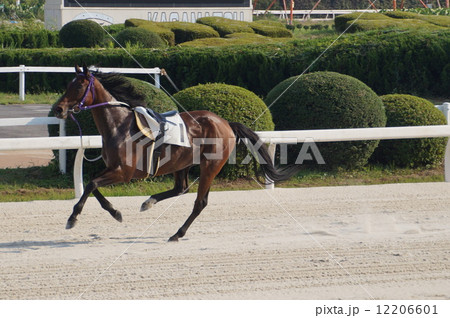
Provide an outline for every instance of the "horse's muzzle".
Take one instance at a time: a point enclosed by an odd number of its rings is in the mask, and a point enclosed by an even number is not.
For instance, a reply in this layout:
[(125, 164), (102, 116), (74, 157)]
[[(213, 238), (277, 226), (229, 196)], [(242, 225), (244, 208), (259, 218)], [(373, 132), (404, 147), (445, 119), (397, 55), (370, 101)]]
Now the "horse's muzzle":
[(54, 109), (54, 113), (57, 118), (61, 119), (65, 119), (67, 116), (67, 112), (64, 112), (64, 109), (61, 107), (55, 107)]

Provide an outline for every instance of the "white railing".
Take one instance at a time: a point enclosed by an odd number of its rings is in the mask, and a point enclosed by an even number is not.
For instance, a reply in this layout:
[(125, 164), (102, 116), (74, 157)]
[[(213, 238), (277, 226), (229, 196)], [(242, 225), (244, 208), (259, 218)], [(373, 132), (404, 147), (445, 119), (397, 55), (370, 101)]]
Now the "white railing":
[[(59, 119), (55, 117), (31, 117), (27, 118), (0, 118), (0, 127), (30, 126), (37, 125), (59, 125), (59, 136), (66, 136), (65, 124), (65, 120)], [(60, 149), (59, 152), (59, 168), (62, 173), (66, 173), (66, 149)], [(11, 140), (17, 140), (16, 138)]]
[(29, 150), (78, 149), (75, 159), (73, 172), (75, 196), (76, 198), (80, 197), (83, 192), (83, 178), (82, 167), (84, 150), (91, 148), (102, 148), (102, 143), (101, 136), (83, 136), (82, 146), (79, 136), (69, 136), (65, 137), (44, 137), (22, 138), (0, 138), (0, 151), (9, 150)]
[[(318, 130), (274, 131), (264, 131), (256, 132), (262, 141), (269, 144), (269, 150), (273, 161), (276, 147), (277, 144), (293, 144), (305, 142), (325, 142), (348, 141), (375, 140), (450, 137), (450, 125), (436, 125), (430, 126), (391, 127), (373, 128), (332, 129)], [(83, 184), (82, 169), (84, 150), (91, 148), (102, 148), (102, 143), (101, 136), (83, 136), (82, 144), (79, 136), (73, 136), (67, 137), (61, 136), (59, 137), (10, 138), (0, 138), (0, 151), (13, 150), (64, 149), (78, 149), (75, 160), (73, 173), (74, 179), (74, 183), (75, 197), (80, 197), (83, 192)], [(21, 119), (0, 119), (0, 126), (2, 126), (2, 121), (10, 126), (15, 122), (19, 122), (31, 124), (39, 122), (43, 123), (46, 121), (42, 118), (23, 118)], [(445, 169), (445, 181), (450, 183), (450, 138), (446, 147), (444, 163)], [(450, 103), (446, 103), (435, 106), (443, 111), (448, 123), (450, 108)], [(55, 123), (60, 123), (60, 120), (55, 118), (46, 118)], [(274, 184), (268, 184), (267, 189), (274, 189)]]
[[(417, 138), (440, 137), (450, 137), (450, 125), (437, 125), (435, 126), (395, 127), (375, 128), (341, 129), (317, 130), (289, 131), (266, 131), (257, 133), (264, 142), (269, 143), (269, 147), (273, 159), (276, 144), (311, 142), (349, 141), (366, 140), (405, 139)], [(84, 150), (90, 148), (102, 148), (101, 136), (84, 136), (82, 145), (78, 136), (72, 136), (70, 137), (47, 137), (25, 138), (6, 138), (0, 139), (0, 151), (8, 150), (53, 149), (78, 149), (74, 164), (74, 181), (75, 197), (80, 197), (83, 191), (82, 167)], [(450, 183), (450, 147), (448, 142), (446, 149), (445, 156), (445, 181)], [(266, 186), (273, 189), (274, 184)]]
[[(20, 100), (25, 101), (25, 73), (74, 73), (74, 67), (51, 67), (31, 66), (19, 65), (21, 66), (9, 67), (0, 67), (0, 73), (19, 73), (19, 96)], [(160, 78), (161, 70), (158, 68), (100, 68), (90, 67), (91, 70), (97, 70), (106, 73), (112, 72), (126, 74), (153, 74), (155, 83), (154, 85), (158, 88), (160, 88)]]

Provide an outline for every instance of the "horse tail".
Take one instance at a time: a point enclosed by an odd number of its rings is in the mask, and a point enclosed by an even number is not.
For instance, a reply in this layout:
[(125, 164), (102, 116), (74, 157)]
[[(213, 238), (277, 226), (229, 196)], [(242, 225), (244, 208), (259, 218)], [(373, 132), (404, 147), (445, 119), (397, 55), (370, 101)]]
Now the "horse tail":
[(244, 125), (240, 123), (232, 122), (228, 122), (233, 131), (236, 137), (238, 142), (242, 141), (246, 142), (247, 140), (251, 142), (251, 145), (257, 145), (257, 151), (259, 155), (259, 160), (260, 166), (263, 172), (271, 181), (276, 182), (283, 181), (288, 179), (297, 173), (300, 169), (300, 165), (289, 165), (281, 169), (277, 169), (273, 164), (266, 144), (264, 144), (256, 133), (252, 130)]

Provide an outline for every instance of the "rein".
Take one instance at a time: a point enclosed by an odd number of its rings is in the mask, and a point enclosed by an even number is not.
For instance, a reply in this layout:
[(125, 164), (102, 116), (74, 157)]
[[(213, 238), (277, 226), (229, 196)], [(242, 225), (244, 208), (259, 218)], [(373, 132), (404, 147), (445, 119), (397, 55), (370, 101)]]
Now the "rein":
[[(95, 99), (95, 89), (94, 85), (95, 77), (91, 74), (89, 78), (89, 83), (81, 101), (78, 105), (79, 111), (74, 111), (73, 108), (69, 110), (70, 114), (70, 118), (75, 122), (78, 127), (80, 136), (81, 148), (83, 148), (83, 138), (82, 129), (80, 124), (73, 114), (77, 114), (85, 110), (90, 110), (97, 107), (105, 106), (109, 105), (114, 106), (123, 106), (127, 107), (131, 109), (129, 105), (125, 103), (117, 101), (109, 102), (104, 102), (87, 106), (84, 106), (87, 96), (90, 90), (92, 97), (92, 101), (96, 100)], [(89, 162), (93, 162), (97, 161), (103, 157), (101, 155), (93, 159), (89, 159), (83, 154), (84, 159)], [(84, 76), (84, 74), (78, 74)]]

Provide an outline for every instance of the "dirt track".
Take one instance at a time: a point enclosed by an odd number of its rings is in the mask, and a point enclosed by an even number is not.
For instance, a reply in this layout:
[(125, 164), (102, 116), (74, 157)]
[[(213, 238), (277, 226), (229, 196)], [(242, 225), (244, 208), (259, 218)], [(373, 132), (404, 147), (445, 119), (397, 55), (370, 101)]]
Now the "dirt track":
[(99, 207), (94, 198), (89, 199), (76, 227), (69, 231), (63, 228), (75, 201), (38, 201), (22, 203), (0, 203), (0, 299), (303, 299), (450, 299), (450, 185), (443, 183), (374, 186), (338, 187), (299, 189), (277, 189), (273, 191), (214, 192), (210, 194), (210, 204), (192, 226), (185, 239), (177, 243), (167, 243), (167, 239), (183, 223), (192, 207), (194, 193), (161, 202), (148, 211), (141, 213), (139, 207), (146, 197), (111, 198), (112, 203), (123, 213), (124, 222), (120, 224)]

